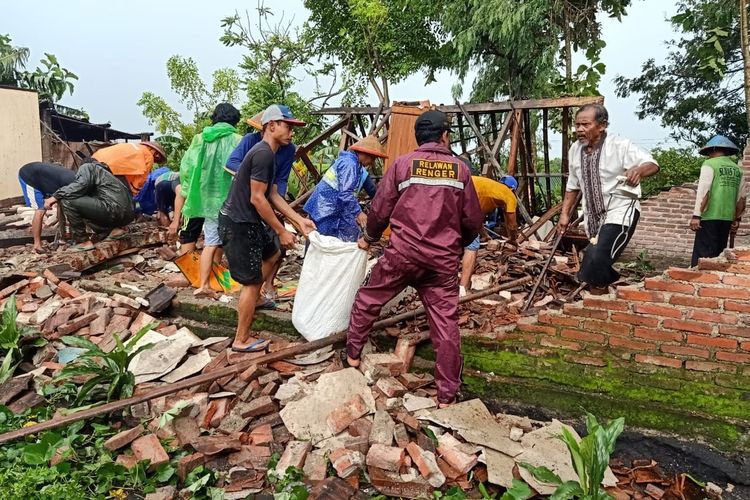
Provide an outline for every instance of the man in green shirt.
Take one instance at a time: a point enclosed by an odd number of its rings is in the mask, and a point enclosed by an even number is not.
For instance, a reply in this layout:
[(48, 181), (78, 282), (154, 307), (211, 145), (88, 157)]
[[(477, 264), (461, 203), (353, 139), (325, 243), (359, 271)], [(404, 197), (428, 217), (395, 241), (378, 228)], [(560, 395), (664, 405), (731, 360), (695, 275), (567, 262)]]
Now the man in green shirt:
[(700, 258), (710, 258), (719, 256), (727, 246), (730, 231), (736, 231), (745, 208), (745, 185), (742, 171), (732, 157), (739, 152), (739, 148), (729, 139), (720, 135), (714, 137), (700, 150), (700, 154), (708, 157), (701, 168), (694, 210), (690, 225), (691, 230), (696, 231), (691, 266), (697, 265)]

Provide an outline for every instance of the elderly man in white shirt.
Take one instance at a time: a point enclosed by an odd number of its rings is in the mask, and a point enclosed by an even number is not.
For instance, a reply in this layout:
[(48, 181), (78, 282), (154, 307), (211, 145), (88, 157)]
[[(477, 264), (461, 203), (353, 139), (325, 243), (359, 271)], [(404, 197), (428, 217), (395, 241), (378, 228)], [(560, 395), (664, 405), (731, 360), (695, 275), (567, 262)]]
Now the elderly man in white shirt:
[(604, 106), (596, 104), (582, 106), (576, 113), (575, 124), (578, 141), (572, 145), (569, 151), (569, 176), (558, 228), (563, 233), (570, 223), (570, 215), (579, 193), (583, 194), (584, 225), (591, 242), (586, 248), (578, 279), (588, 284), (592, 293), (606, 293), (608, 285), (616, 281), (620, 276), (611, 266), (619, 257), (634, 233), (640, 214), (640, 181), (659, 172), (659, 166), (650, 154), (627, 139), (607, 134), (608, 112)]

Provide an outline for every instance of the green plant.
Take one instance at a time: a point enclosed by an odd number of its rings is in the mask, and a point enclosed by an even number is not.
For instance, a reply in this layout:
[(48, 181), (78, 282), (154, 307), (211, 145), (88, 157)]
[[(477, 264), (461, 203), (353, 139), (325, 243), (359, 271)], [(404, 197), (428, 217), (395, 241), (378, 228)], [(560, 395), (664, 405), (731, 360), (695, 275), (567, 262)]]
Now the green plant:
[(617, 439), (624, 429), (624, 418), (615, 419), (607, 426), (600, 425), (594, 415), (587, 413), (586, 419), (587, 435), (579, 441), (568, 428), (564, 427), (560, 438), (566, 443), (575, 471), (578, 476), (578, 481), (564, 481), (556, 474), (545, 466), (537, 467), (527, 463), (519, 464), (532, 473), (537, 480), (548, 484), (557, 485), (557, 488), (550, 498), (554, 500), (564, 500), (576, 498), (584, 500), (605, 500), (613, 498), (600, 487)]
[(92, 342), (84, 338), (72, 336), (66, 336), (61, 339), (66, 345), (87, 349), (76, 360), (70, 363), (63, 368), (55, 381), (65, 381), (78, 376), (89, 377), (78, 390), (75, 404), (78, 405), (87, 400), (92, 390), (100, 386), (108, 386), (106, 393), (106, 401), (125, 398), (132, 395), (135, 384), (135, 377), (128, 367), (133, 358), (144, 350), (149, 348), (154, 344), (146, 344), (136, 349), (135, 344), (154, 326), (150, 324), (141, 329), (134, 337), (124, 344), (120, 340), (118, 336), (114, 335), (116, 346), (109, 354)]
[(302, 481), (304, 475), (301, 469), (291, 466), (287, 467), (284, 473), (280, 475), (275, 471), (280, 457), (279, 453), (274, 453), (269, 461), (268, 466), (267, 478), (269, 483), (274, 487), (274, 500), (307, 500), (309, 493), (305, 485)]
[[(31, 328), (17, 325), (17, 311), (15, 293), (6, 301), (2, 315), (2, 321), (0, 325), (0, 349), (5, 350), (5, 355), (0, 367), (0, 383), (4, 382), (12, 376), (16, 368), (20, 362), (21, 354), (21, 349), (20, 344), (23, 338), (29, 338), (38, 334)], [(43, 340), (45, 339), (37, 338), (33, 345), (43, 345), (47, 342)]]
[(203, 466), (198, 466), (189, 473), (185, 480), (187, 490), (191, 492), (191, 498), (195, 500), (222, 500), (224, 497), (223, 490), (211, 486), (217, 481), (216, 473), (207, 469)]

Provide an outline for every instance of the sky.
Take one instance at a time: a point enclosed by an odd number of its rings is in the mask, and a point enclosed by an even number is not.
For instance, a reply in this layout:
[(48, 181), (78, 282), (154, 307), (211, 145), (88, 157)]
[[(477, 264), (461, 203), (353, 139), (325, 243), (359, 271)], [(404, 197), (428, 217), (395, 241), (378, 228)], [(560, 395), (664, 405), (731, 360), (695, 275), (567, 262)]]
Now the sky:
[[(32, 51), (28, 66), (32, 70), (46, 51), (55, 54), (63, 66), (76, 73), (79, 78), (73, 95), (64, 97), (60, 103), (88, 111), (92, 123), (110, 122), (114, 128), (130, 132), (153, 131), (136, 104), (144, 90), (165, 97), (177, 110), (182, 110), (170, 89), (165, 66), (168, 58), (175, 54), (192, 57), (207, 79), (216, 68), (236, 67), (241, 58), (241, 49), (224, 47), (219, 41), (221, 19), (236, 12), (254, 8), (258, 3), (233, 0), (162, 2), (139, 0), (104, 3), (92, 0), (27, 0), (22, 2), (8, 2), (4, 5), (0, 33), (10, 34), (14, 45), (27, 47)], [(613, 80), (617, 75), (633, 76), (639, 73), (642, 61), (652, 57), (659, 61), (665, 58), (667, 51), (665, 41), (674, 35), (666, 19), (675, 11), (674, 4), (663, 0), (635, 0), (623, 22), (603, 18), (603, 37), (608, 44), (600, 57), (608, 67), (600, 88), (610, 115), (610, 131), (629, 138), (647, 149), (660, 145), (674, 145), (667, 132), (652, 120), (639, 121), (636, 116), (637, 98), (620, 99), (616, 96)], [(390, 89), (392, 99), (408, 101), (428, 99), (433, 103), (452, 103), (451, 88), (456, 78), (446, 72), (432, 85), (424, 86), (424, 75), (416, 74)], [(275, 0), (267, 3), (277, 15), (282, 13), (296, 24), (301, 24), (308, 17), (302, 0)], [(552, 138), (552, 148), (559, 148), (559, 138)], [(372, 94), (369, 101), (374, 105), (377, 101)]]

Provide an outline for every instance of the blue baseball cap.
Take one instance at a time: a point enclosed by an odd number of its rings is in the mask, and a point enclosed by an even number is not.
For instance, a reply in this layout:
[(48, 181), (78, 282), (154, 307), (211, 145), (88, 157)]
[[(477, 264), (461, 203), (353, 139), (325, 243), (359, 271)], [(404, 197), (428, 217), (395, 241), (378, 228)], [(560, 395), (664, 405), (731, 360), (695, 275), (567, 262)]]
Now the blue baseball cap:
[(499, 182), (514, 191), (518, 188), (518, 183), (516, 179), (512, 176), (510, 175), (503, 175), (499, 180)]
[(261, 125), (265, 125), (269, 122), (274, 121), (283, 121), (294, 126), (304, 127), (306, 123), (295, 118), (291, 110), (286, 105), (275, 104), (269, 106), (263, 113), (261, 120)]

